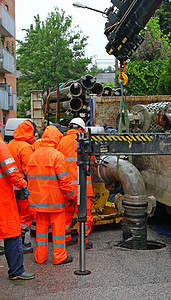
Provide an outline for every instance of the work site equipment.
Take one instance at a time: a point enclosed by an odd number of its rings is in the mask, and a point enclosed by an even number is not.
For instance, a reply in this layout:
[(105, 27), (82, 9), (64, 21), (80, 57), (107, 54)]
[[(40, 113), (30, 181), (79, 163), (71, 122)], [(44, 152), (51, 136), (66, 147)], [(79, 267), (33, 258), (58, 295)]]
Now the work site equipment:
[(120, 61), (122, 62), (126, 61), (139, 46), (144, 40), (143, 36), (138, 33), (143, 29), (158, 7), (161, 4), (162, 0), (124, 0), (126, 1), (118, 0), (111, 0), (113, 5), (106, 11), (106, 13), (108, 20), (105, 25), (105, 30), (104, 34), (106, 35), (109, 42), (106, 46), (106, 50), (108, 54), (113, 55)]
[[(78, 152), (79, 182), (80, 197), (78, 204), (78, 221), (80, 222), (82, 230), (80, 232), (80, 270), (75, 272), (75, 274), (84, 275), (89, 274), (90, 271), (86, 271), (85, 266), (85, 232), (86, 210), (86, 176), (90, 174), (90, 156), (97, 156), (98, 160), (92, 167), (92, 171), (96, 177), (107, 184), (111, 184), (114, 180), (119, 180), (122, 184), (125, 192), (124, 196), (116, 197), (116, 203), (119, 210), (124, 212), (123, 219), (123, 224), (122, 228), (123, 232), (123, 246), (133, 249), (146, 249), (147, 245), (147, 216), (152, 216), (155, 209), (156, 202), (154, 197), (149, 197), (146, 195), (145, 186), (141, 175), (135, 167), (127, 161), (120, 160), (118, 169), (116, 173), (117, 160), (116, 155), (122, 155), (120, 154), (131, 155), (149, 154), (152, 155), (158, 154), (160, 155), (167, 154), (171, 155), (171, 134), (148, 134), (144, 135), (140, 134), (104, 134), (92, 135), (90, 129), (88, 138), (85, 133), (78, 133)], [(87, 172), (87, 164), (89, 168)]]
[[(96, 82), (96, 78), (90, 75), (86, 75), (74, 81), (70, 80), (63, 84), (60, 84), (59, 93), (59, 102), (60, 114), (74, 117), (79, 117), (83, 118), (86, 123), (90, 117), (90, 110), (89, 99), (92, 94), (97, 96), (101, 95), (103, 91), (103, 87), (101, 83)], [(46, 107), (48, 101), (48, 108), (49, 106), (48, 114), (51, 118), (56, 113), (57, 107), (56, 102), (57, 104), (57, 87), (49, 89), (49, 96), (46, 90), (43, 95), (44, 103), (44, 111)]]
[[(130, 131), (133, 132), (154, 132), (152, 133), (159, 132), (166, 132), (170, 130), (171, 130), (171, 103), (169, 102), (161, 102), (159, 103), (153, 103), (146, 105), (138, 104), (134, 106), (128, 111), (128, 115)], [(117, 118), (117, 127), (119, 127), (119, 122), (121, 113), (119, 111)], [(125, 130), (125, 121), (122, 115), (122, 125), (124, 132)]]

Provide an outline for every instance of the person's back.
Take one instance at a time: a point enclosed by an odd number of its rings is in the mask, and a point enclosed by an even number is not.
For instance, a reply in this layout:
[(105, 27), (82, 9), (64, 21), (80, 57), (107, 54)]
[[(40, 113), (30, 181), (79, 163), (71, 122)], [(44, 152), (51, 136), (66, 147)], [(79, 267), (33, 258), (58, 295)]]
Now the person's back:
[(68, 171), (67, 170), (64, 156), (62, 153), (55, 149), (58, 144), (58, 140), (56, 137), (57, 129), (53, 125), (48, 127), (41, 143), (41, 147), (34, 152), (29, 160), (27, 169), (28, 175), (28, 188), (30, 193), (29, 200), (30, 209), (36, 212), (36, 244), (35, 259), (37, 263), (41, 264), (47, 259), (48, 245), (48, 231), (49, 223), (51, 224), (53, 239), (53, 264), (70, 263), (73, 257), (67, 256), (65, 245), (65, 200), (64, 196), (68, 199), (72, 199), (74, 193)]

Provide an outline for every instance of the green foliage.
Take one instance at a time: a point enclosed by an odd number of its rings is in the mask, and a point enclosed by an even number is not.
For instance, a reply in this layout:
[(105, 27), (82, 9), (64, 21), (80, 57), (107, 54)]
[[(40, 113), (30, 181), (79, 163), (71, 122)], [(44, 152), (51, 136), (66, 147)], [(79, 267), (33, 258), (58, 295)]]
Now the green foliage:
[(166, 67), (164, 71), (160, 76), (157, 87), (157, 90), (159, 94), (171, 95), (171, 57), (167, 60)]
[(162, 31), (164, 35), (168, 35), (171, 42), (171, 4), (170, 0), (163, 0), (161, 4), (159, 9), (158, 9), (155, 14), (158, 18), (159, 16), (159, 24)]
[(147, 60), (150, 62), (154, 60), (161, 59), (166, 59), (169, 54), (171, 50), (171, 48), (169, 44), (169, 37), (164, 35), (163, 34), (160, 28), (159, 22), (159, 18), (157, 17), (152, 17), (148, 23), (147, 25), (147, 29), (146, 31), (142, 30), (141, 33), (144, 37), (144, 41), (143, 42), (132, 56), (131, 60), (145, 61)]
[[(126, 74), (128, 75), (128, 85), (126, 86), (128, 95), (157, 95), (158, 93), (165, 94), (169, 93), (170, 84), (171, 80), (169, 77), (169, 71), (166, 69), (169, 64), (169, 59), (171, 51), (169, 40), (169, 36), (163, 35), (159, 23), (159, 17), (156, 16), (151, 18), (147, 25), (147, 30), (141, 32), (145, 39), (141, 46), (137, 50), (133, 55), (130, 61), (127, 66)], [(166, 79), (166, 72), (168, 77)]]
[(113, 88), (114, 87), (114, 83), (113, 82), (105, 83), (107, 82), (102, 82), (100, 83), (104, 86), (102, 87), (107, 87), (105, 86)]
[(84, 49), (87, 44), (87, 36), (82, 36), (82, 32), (77, 29), (72, 29), (72, 16), (65, 16), (65, 13), (62, 9), (61, 11), (56, 7), (54, 12), (49, 13), (44, 23), (40, 21), (39, 14), (35, 18), (35, 26), (31, 25), (29, 29), (23, 29), (26, 33), (24, 41), (18, 41), (17, 60), (17, 69), (21, 71), (22, 75), (18, 80), (18, 97), (23, 100), (18, 106), (18, 110), (25, 112), (30, 109), (30, 96), (31, 90), (37, 89), (38, 90), (46, 90), (47, 86), (52, 87), (59, 83), (65, 82), (70, 79), (77, 79), (81, 76), (87, 73), (91, 58), (86, 58)]
[(134, 96), (143, 95), (157, 95), (158, 91), (157, 87), (159, 79), (161, 75), (164, 71), (165, 70), (167, 61), (165, 60), (155, 60), (150, 62), (148, 61), (135, 61), (129, 62), (127, 66), (126, 73), (128, 76), (128, 83), (126, 87), (127, 91), (127, 95), (136, 95)]

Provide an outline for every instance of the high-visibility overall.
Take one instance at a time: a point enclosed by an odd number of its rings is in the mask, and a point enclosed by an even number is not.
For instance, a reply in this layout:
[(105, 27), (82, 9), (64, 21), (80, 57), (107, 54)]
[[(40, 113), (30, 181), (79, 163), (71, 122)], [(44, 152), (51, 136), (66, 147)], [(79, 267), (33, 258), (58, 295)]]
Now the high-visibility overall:
[[(74, 195), (75, 193), (74, 201), (73, 205), (67, 204), (66, 207), (66, 217), (65, 215), (66, 223), (66, 242), (70, 241), (71, 240), (71, 236), (72, 222), (74, 212), (78, 213), (77, 212), (77, 183), (78, 185), (77, 170), (78, 166), (77, 165), (77, 133), (80, 132), (76, 129), (71, 129), (67, 131), (66, 136), (63, 137), (58, 146), (58, 150), (63, 153), (66, 159), (67, 168), (69, 172), (71, 178), (71, 182), (74, 188)], [(90, 233), (91, 229), (91, 224), (93, 220), (93, 216), (91, 214), (91, 196), (93, 196), (93, 191), (92, 187), (91, 176), (87, 176), (87, 220), (85, 224), (85, 243), (88, 243), (88, 234)], [(78, 233), (79, 231), (79, 225), (78, 227)]]
[[(33, 152), (33, 149), (31, 145), (33, 144), (35, 140), (34, 135), (34, 127), (31, 122), (27, 120), (18, 125), (14, 132), (13, 136), (13, 140), (9, 142), (8, 147), (14, 159), (15, 159), (16, 165), (22, 177), (26, 179), (26, 174), (27, 176), (26, 170), (28, 161), (30, 157)], [(27, 229), (31, 224), (33, 220), (34, 215), (31, 212), (28, 205), (28, 199), (22, 200), (20, 200), (21, 193), (20, 192), (16, 186), (14, 186), (15, 194), (16, 196), (19, 213), (20, 219), (21, 229)]]
[[(38, 150), (41, 147), (48, 142), (49, 144), (49, 140), (52, 141), (54, 140), (55, 148), (56, 148), (58, 144), (63, 137), (63, 135), (57, 128), (52, 125), (48, 125), (45, 129), (44, 134), (43, 132), (42, 138), (39, 139), (34, 142), (33, 147), (34, 151)], [(31, 225), (31, 235), (36, 235), (36, 216), (35, 216)], [(52, 229), (51, 231), (51, 227), (49, 224), (49, 229), (48, 231), (50, 239), (51, 239)]]
[(5, 254), (9, 268), (8, 272), (9, 278), (22, 274), (25, 270), (23, 264), (23, 252), (21, 234), (20, 222), (18, 210), (16, 201), (14, 193), (14, 184), (20, 189), (26, 187), (26, 182), (21, 176), (15, 164), (15, 162), (7, 146), (4, 142), (0, 141), (0, 239), (4, 239), (4, 244)]
[(49, 134), (49, 140), (45, 141), (40, 148), (33, 153), (29, 161), (27, 170), (28, 174), (28, 188), (30, 193), (29, 198), (29, 205), (31, 210), (36, 211), (36, 244), (35, 259), (37, 263), (42, 263), (47, 259), (48, 247), (48, 232), (49, 222), (51, 225), (52, 230), (53, 252), (53, 264), (58, 264), (66, 260), (67, 254), (65, 244), (65, 197), (68, 199), (73, 199), (74, 193), (69, 174), (67, 170), (64, 155), (54, 148), (58, 145), (57, 141), (51, 139), (57, 129), (53, 126), (48, 126), (53, 128), (48, 128)]
[(20, 221), (18, 211), (17, 205), (14, 193), (14, 184), (19, 188), (24, 188), (27, 184), (25, 180), (20, 175), (15, 163), (14, 159), (9, 151), (7, 146), (4, 142), (0, 141), (0, 239), (4, 239), (19, 236), (21, 235)]

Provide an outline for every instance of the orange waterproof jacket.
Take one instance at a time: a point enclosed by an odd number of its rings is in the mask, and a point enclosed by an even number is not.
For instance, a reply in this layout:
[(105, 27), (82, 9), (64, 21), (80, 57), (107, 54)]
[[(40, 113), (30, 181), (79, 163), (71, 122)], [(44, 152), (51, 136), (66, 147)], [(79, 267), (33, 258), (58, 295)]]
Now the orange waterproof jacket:
[(35, 151), (41, 147), (45, 143), (49, 140), (54, 141), (55, 143), (55, 148), (56, 148), (58, 144), (63, 137), (63, 134), (54, 126), (51, 125), (47, 126), (42, 136), (43, 137), (35, 141), (35, 144), (34, 142), (33, 147), (34, 151)]
[(18, 209), (14, 193), (14, 185), (16, 185), (19, 189), (23, 188), (27, 185), (25, 180), (21, 176), (15, 164), (15, 162), (11, 154), (8, 149), (7, 145), (4, 142), (0, 141), (0, 239), (15, 237), (21, 235), (20, 221), (18, 211)]
[[(64, 154), (64, 155), (66, 159), (67, 168), (69, 172), (71, 179), (71, 183), (73, 184), (74, 190), (74, 194), (77, 195), (77, 183), (78, 185), (77, 170), (78, 166), (77, 165), (77, 133), (80, 132), (76, 129), (71, 129), (67, 131), (66, 136), (63, 137), (59, 144), (57, 149)], [(87, 176), (87, 196), (93, 196), (93, 191), (92, 187), (91, 176)]]
[(25, 121), (20, 124), (17, 127), (14, 132), (13, 136), (13, 140), (9, 142), (8, 147), (10, 151), (16, 162), (17, 167), (20, 173), (21, 174), (25, 174), (26, 176), (26, 170), (27, 164), (31, 154), (33, 153), (33, 147), (30, 145), (33, 144), (35, 140), (34, 135), (34, 128), (31, 122), (29, 121)]
[(49, 126), (39, 149), (34, 152), (29, 160), (27, 169), (28, 175), (28, 187), (30, 194), (28, 199), (31, 210), (41, 212), (59, 212), (65, 210), (65, 204), (64, 195), (69, 199), (73, 199), (74, 195), (74, 191), (71, 182), (69, 174), (66, 167), (66, 164), (64, 155), (55, 149), (58, 144), (58, 139), (55, 138), (55, 130), (57, 133), (57, 128), (54, 126)]

